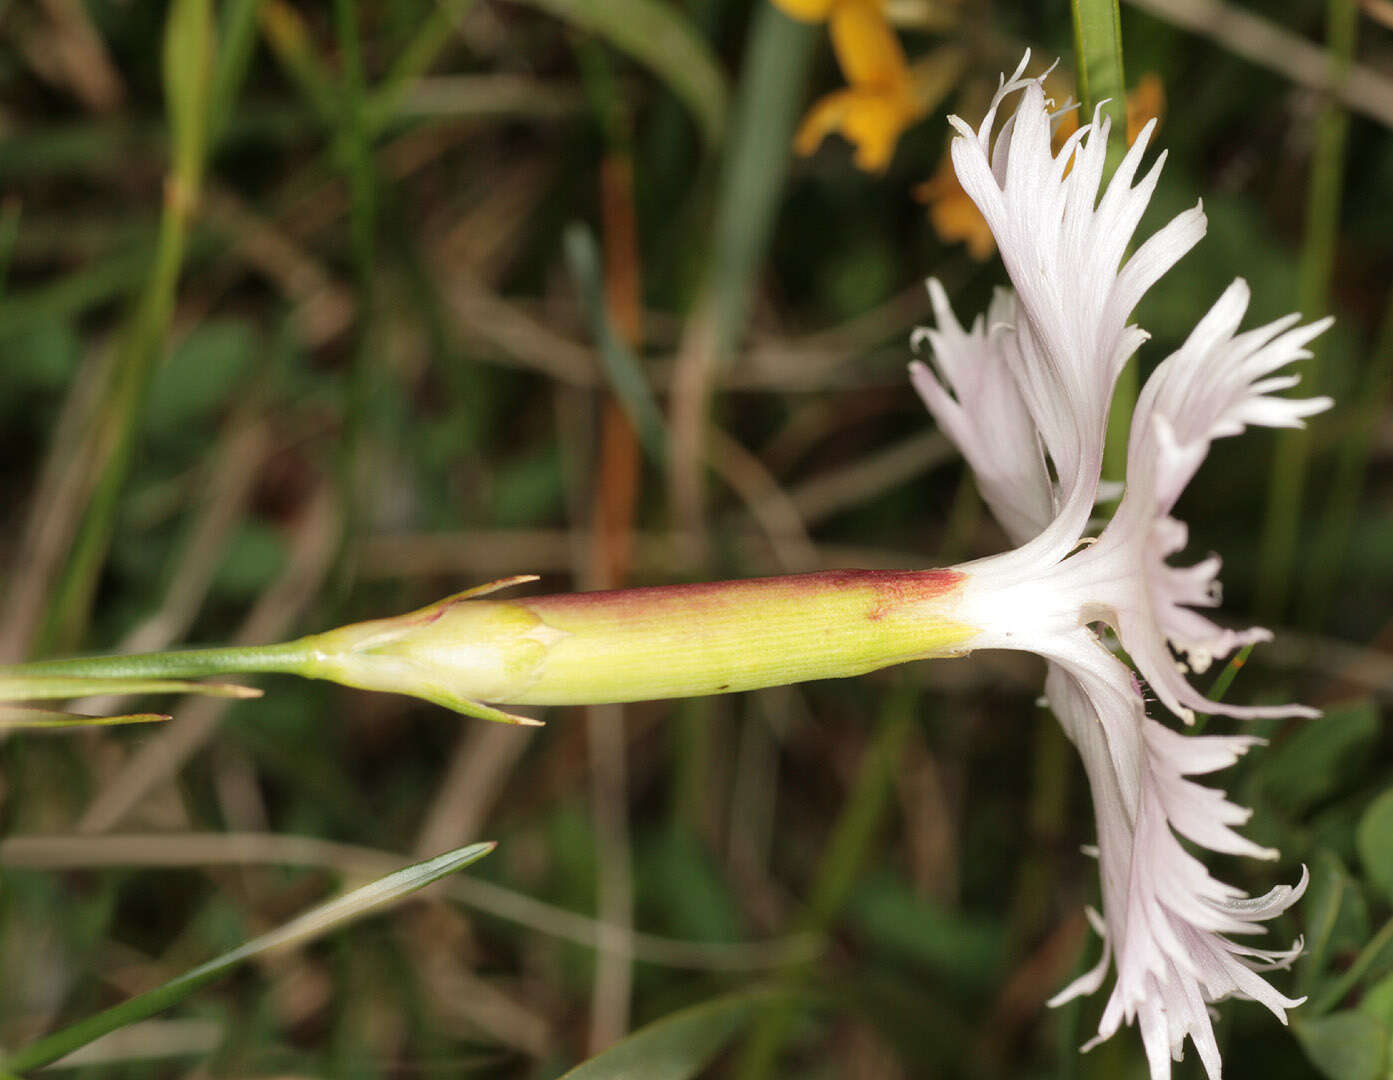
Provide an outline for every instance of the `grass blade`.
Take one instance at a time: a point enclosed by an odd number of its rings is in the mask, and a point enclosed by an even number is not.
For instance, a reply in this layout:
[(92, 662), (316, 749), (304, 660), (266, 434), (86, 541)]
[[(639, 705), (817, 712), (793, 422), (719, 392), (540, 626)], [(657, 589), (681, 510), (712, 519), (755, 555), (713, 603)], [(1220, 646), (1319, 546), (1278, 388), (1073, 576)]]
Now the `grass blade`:
[(661, 467), (666, 453), (666, 434), (663, 414), (643, 372), (641, 363), (620, 336), (611, 319), (605, 302), (599, 251), (592, 235), (584, 225), (577, 223), (568, 228), (565, 238), (565, 248), (571, 271), (576, 280), (591, 329), (610, 387), (633, 426), (647, 455), (654, 464)]
[(248, 699), (263, 696), (259, 689), (234, 684), (194, 682), (181, 680), (142, 678), (62, 677), (15, 677), (0, 674), (0, 701), (53, 700), (97, 694), (153, 694), (157, 693), (196, 694), (213, 697)]
[(702, 531), (705, 443), (711, 395), (716, 378), (729, 366), (750, 310), (757, 272), (765, 256), (792, 155), (792, 142), (818, 37), (813, 27), (792, 20), (770, 4), (763, 4), (754, 15), (746, 44), (744, 71), (725, 152), (704, 289), (688, 320), (672, 379), (669, 408), (672, 441), (668, 485), (676, 519), (684, 532), (695, 535)]
[(105, 373), (110, 382), (102, 414), (94, 420), (88, 442), (96, 474), (92, 494), (60, 584), (52, 596), (49, 619), (39, 640), (39, 652), (73, 646), (82, 638), (89, 620), (98, 580), (115, 528), (119, 501), (132, 461), (138, 434), (138, 418), (152, 374), (162, 356), (171, 320), (192, 217), (199, 198), (208, 148), (208, 121), (214, 50), (213, 16), (209, 0), (177, 0), (169, 9), (165, 25), (163, 77), (165, 104), (171, 135), (170, 162), (154, 260), (140, 297), (126, 325), (113, 366)]
[(12, 1055), (2, 1066), (14, 1073), (44, 1066), (114, 1030), (151, 1017), (226, 974), (245, 961), (276, 950), (302, 945), (382, 908), (474, 862), (493, 850), (496, 844), (487, 842), (474, 844), (411, 865), (311, 909), (280, 928), (247, 943), (189, 971), (152, 990), (42, 1038)]
[(104, 716), (93, 716), (57, 711), (0, 705), (0, 730), (11, 731), (49, 730), (83, 727), (113, 726), (164, 721), (171, 719), (168, 715), (151, 713)]

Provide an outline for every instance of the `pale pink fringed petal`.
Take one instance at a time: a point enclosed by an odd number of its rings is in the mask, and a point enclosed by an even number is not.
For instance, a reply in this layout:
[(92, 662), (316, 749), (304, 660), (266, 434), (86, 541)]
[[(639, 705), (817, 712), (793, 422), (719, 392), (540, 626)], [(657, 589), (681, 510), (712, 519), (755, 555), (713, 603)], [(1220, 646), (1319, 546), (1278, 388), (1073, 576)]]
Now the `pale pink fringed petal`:
[(1053, 490), (1036, 429), (1014, 380), (1011, 353), (1015, 348), (1016, 303), (1008, 290), (997, 290), (985, 318), (979, 316), (967, 332), (959, 325), (940, 282), (931, 278), (928, 287), (937, 326), (916, 330), (910, 340), (916, 351), (926, 341), (932, 353), (934, 367), (916, 361), (910, 366), (911, 380), (939, 427), (954, 441), (973, 469), (983, 498), (1016, 544), (1038, 535), (1055, 517)]
[(1168, 1080), (1171, 1061), (1181, 1059), (1186, 1036), (1194, 1042), (1211, 1080), (1220, 1078), (1220, 1064), (1208, 1004), (1233, 995), (1260, 1001), (1285, 1022), (1285, 1010), (1301, 1003), (1277, 993), (1255, 972), (1288, 965), (1301, 953), (1300, 941), (1287, 949), (1269, 950), (1233, 943), (1224, 934), (1263, 934), (1261, 923), (1277, 916), (1300, 898), (1309, 880), (1304, 870), (1297, 886), (1280, 886), (1254, 899), (1218, 881), (1180, 845), (1177, 832), (1205, 848), (1266, 858), (1276, 854), (1248, 842), (1227, 827), (1245, 821), (1249, 812), (1230, 803), (1220, 791), (1199, 785), (1186, 777), (1224, 767), (1261, 740), (1228, 736), (1181, 736), (1145, 716), (1127, 669), (1095, 641), (1078, 640), (1065, 650), (1071, 659), (1052, 664), (1045, 688), (1052, 707), (1085, 761), (1099, 825), (1099, 856), (1103, 893), (1104, 952), (1101, 963), (1049, 1002), (1054, 1005), (1100, 988), (1111, 958), (1118, 974), (1096, 1037), (1084, 1049), (1112, 1036), (1123, 1023), (1139, 1023), (1153, 1080)]
[[(974, 129), (955, 116), (950, 120), (959, 133), (950, 148), (957, 175), (992, 230), (1016, 292), (1021, 315), (1016, 324), (1017, 346), (1011, 352), (1018, 387), (1054, 465), (1063, 499), (1046, 543), (1032, 545), (1032, 552), (1048, 547), (1056, 559), (1068, 551), (1085, 525), (1095, 499), (1109, 405), (1118, 372), (1147, 335), (1126, 321), (1141, 295), (1203, 236), (1206, 220), (1198, 207), (1182, 214), (1147, 240), (1124, 265), (1126, 250), (1155, 187), (1164, 155), (1132, 186), (1154, 125), (1143, 130), (1099, 198), (1111, 121), (1099, 113), (1054, 151), (1051, 144), (1053, 121), (1040, 80), (1020, 78), (1029, 54), (1011, 78), (1002, 82), (981, 125)], [(1019, 93), (1017, 109), (993, 141), (991, 132), (1003, 103)]]
[[(1133, 1022), (1140, 1030), (1153, 1080), (1168, 1080), (1188, 1037), (1212, 1080), (1222, 1070), (1209, 1005), (1231, 995), (1260, 1001), (1280, 1019), (1299, 1002), (1279, 994), (1257, 972), (1290, 965), (1302, 944), (1272, 950), (1241, 943), (1300, 899), (1308, 877), (1255, 898), (1217, 880), (1185, 846), (1268, 860), (1278, 855), (1239, 834), (1250, 813), (1192, 778), (1224, 768), (1262, 740), (1244, 736), (1183, 736), (1148, 717), (1138, 680), (1089, 627), (1109, 624), (1164, 706), (1188, 721), (1198, 709), (1241, 717), (1315, 715), (1303, 706), (1236, 707), (1209, 703), (1184, 677), (1269, 632), (1221, 628), (1200, 612), (1220, 603), (1217, 556), (1180, 568), (1167, 561), (1186, 547), (1189, 530), (1170, 513), (1214, 441), (1252, 425), (1291, 427), (1330, 405), (1328, 399), (1293, 400), (1277, 396), (1297, 382), (1281, 369), (1306, 356), (1305, 345), (1328, 324), (1299, 325), (1295, 316), (1239, 334), (1248, 299), (1246, 285), (1237, 281), (1147, 382), (1134, 415), (1125, 496), (1097, 542), (1080, 544), (1099, 486), (1103, 435), (1117, 372), (1147, 335), (1126, 322), (1140, 297), (1202, 237), (1206, 222), (1199, 207), (1179, 215), (1122, 260), (1151, 195), (1164, 155), (1137, 181), (1151, 128), (1143, 132), (1099, 197), (1109, 123), (1096, 117), (1056, 151), (1051, 146), (1052, 117), (1039, 80), (1022, 78), (1025, 61), (1000, 87), (978, 129), (954, 117), (953, 160), (961, 181), (991, 226), (1015, 290), (964, 332), (936, 281), (930, 285), (937, 326), (915, 335), (932, 347), (934, 368), (916, 363), (912, 376), (924, 402), (976, 471), (985, 499), (1019, 549), (966, 566), (958, 613), (979, 631), (972, 645), (1035, 651), (1049, 660), (1046, 696), (1085, 764), (1094, 800), (1103, 911), (1089, 916), (1105, 942), (1100, 963), (1056, 995), (1051, 1005), (1101, 989), (1111, 967), (1117, 974), (1093, 1045)], [(992, 136), (1002, 105), (1015, 94), (1018, 108)]]
[(1240, 434), (1248, 424), (1293, 428), (1331, 404), (1330, 398), (1292, 399), (1273, 396), (1296, 382), (1293, 376), (1272, 377), (1273, 373), (1310, 355), (1304, 346), (1330, 324), (1328, 319), (1298, 327), (1295, 315), (1244, 333), (1237, 332), (1250, 298), (1246, 283), (1238, 279), (1226, 290), (1178, 351), (1162, 362), (1142, 390), (1134, 417), (1129, 450), (1127, 492), (1113, 522), (1081, 562), (1116, 565), (1103, 572), (1109, 581), (1095, 598), (1110, 605), (1120, 639), (1166, 707), (1188, 722), (1196, 709), (1240, 717), (1317, 715), (1302, 706), (1243, 707), (1212, 703), (1192, 688), (1172, 658), (1172, 650), (1186, 658), (1189, 668), (1201, 672), (1237, 648), (1269, 639), (1269, 632), (1260, 628), (1236, 631), (1220, 627), (1194, 609), (1218, 605), (1220, 560), (1214, 555), (1190, 567), (1173, 567), (1166, 561), (1186, 547), (1188, 528), (1170, 514), (1174, 505), (1204, 459), (1213, 439)]

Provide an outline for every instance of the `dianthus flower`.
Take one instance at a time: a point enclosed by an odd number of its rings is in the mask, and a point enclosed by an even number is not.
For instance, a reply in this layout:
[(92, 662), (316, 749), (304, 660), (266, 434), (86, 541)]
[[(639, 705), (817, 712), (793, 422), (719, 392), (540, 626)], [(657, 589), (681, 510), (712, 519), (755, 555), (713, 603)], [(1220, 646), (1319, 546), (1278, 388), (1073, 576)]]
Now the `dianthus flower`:
[[(1267, 630), (1224, 630), (1195, 610), (1219, 603), (1216, 555), (1183, 569), (1166, 561), (1187, 546), (1187, 528), (1171, 511), (1216, 438), (1240, 434), (1246, 425), (1293, 428), (1331, 402), (1280, 397), (1298, 378), (1281, 373), (1330, 322), (1299, 325), (1298, 315), (1239, 333), (1250, 295), (1241, 279), (1227, 289), (1176, 352), (1161, 362), (1142, 391), (1132, 421), (1124, 494), (1113, 518), (1094, 540), (1082, 543), (1098, 492), (1109, 404), (1120, 369), (1148, 335), (1126, 321), (1143, 294), (1203, 236), (1206, 221), (1200, 205), (1178, 216), (1123, 258), (1162, 169), (1164, 153), (1139, 181), (1136, 175), (1154, 126), (1144, 128), (1100, 196), (1109, 122), (1100, 114), (1052, 149), (1053, 116), (1039, 79), (1021, 79), (1025, 61), (1001, 86), (976, 130), (955, 116), (951, 157), (960, 180), (990, 226), (1015, 291), (999, 291), (985, 316), (964, 331), (937, 282), (929, 284), (937, 325), (915, 336), (930, 346), (934, 365), (913, 364), (911, 377), (930, 411), (974, 469), (984, 499), (1018, 548), (958, 569), (967, 576), (954, 617), (980, 630), (970, 646), (1032, 650), (1048, 660), (1047, 699), (1085, 763), (1097, 819), (1103, 914), (1091, 920), (1105, 942), (1100, 964), (1058, 995), (1053, 1004), (1100, 989), (1111, 962), (1118, 973), (1092, 1046), (1133, 1021), (1140, 1026), (1153, 1080), (1167, 1079), (1189, 1036), (1211, 1080), (1222, 1072), (1208, 1004), (1230, 996), (1257, 999), (1285, 1023), (1285, 1010), (1300, 1003), (1277, 992), (1257, 972), (1289, 965), (1302, 948), (1266, 949), (1239, 943), (1300, 898), (1308, 877), (1255, 899), (1215, 879), (1178, 839), (1215, 851), (1269, 859), (1278, 856), (1235, 833), (1250, 813), (1188, 778), (1222, 769), (1261, 740), (1248, 736), (1182, 735), (1149, 717), (1138, 681), (1092, 628), (1110, 628), (1163, 706), (1188, 724), (1197, 710), (1237, 717), (1312, 717), (1316, 712), (1300, 705), (1238, 707), (1207, 700), (1189, 684), (1177, 656), (1198, 672), (1237, 647), (1269, 638)], [(1001, 107), (1013, 97), (1017, 108), (992, 137)]]

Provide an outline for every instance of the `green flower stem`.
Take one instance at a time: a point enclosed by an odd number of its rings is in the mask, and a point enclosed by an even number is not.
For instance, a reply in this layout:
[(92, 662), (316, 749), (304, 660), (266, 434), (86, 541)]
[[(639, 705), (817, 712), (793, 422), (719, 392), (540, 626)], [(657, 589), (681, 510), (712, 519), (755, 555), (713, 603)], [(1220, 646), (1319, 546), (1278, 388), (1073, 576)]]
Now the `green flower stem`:
[[(277, 645), (176, 650), (165, 652), (40, 661), (0, 668), (0, 696), (14, 700), (44, 696), (38, 693), (24, 694), (26, 686), (65, 681), (101, 680), (105, 685), (114, 682), (144, 683), (198, 678), (219, 675), (265, 672), (294, 673), (309, 659), (296, 642)], [(135, 689), (118, 692), (141, 692)], [(95, 689), (111, 689), (109, 685)]]
[(598, 704), (725, 693), (824, 678), (850, 676), (915, 659), (960, 654), (976, 631), (952, 618), (964, 575), (954, 570), (895, 572), (849, 570), (723, 582), (497, 600), (477, 598), (528, 578), (504, 579), (401, 616), (360, 623), (278, 645), (203, 649), (123, 656), (37, 662), (0, 669), (0, 698), (56, 696), (103, 689), (103, 681), (186, 679), (240, 673), (290, 673), (365, 689), (410, 694), (473, 716), (519, 722), (483, 702), (529, 705)]
[[(1081, 101), (1080, 122), (1090, 121), (1097, 106), (1112, 120), (1112, 136), (1109, 143), (1103, 181), (1111, 176), (1127, 150), (1126, 89), (1124, 76), (1119, 5), (1118, 0), (1071, 0), (1077, 84)], [(1125, 479), (1125, 463), (1131, 416), (1135, 406), (1140, 383), (1135, 358), (1124, 367), (1117, 381), (1107, 427), (1103, 473), (1105, 480), (1118, 481)]]

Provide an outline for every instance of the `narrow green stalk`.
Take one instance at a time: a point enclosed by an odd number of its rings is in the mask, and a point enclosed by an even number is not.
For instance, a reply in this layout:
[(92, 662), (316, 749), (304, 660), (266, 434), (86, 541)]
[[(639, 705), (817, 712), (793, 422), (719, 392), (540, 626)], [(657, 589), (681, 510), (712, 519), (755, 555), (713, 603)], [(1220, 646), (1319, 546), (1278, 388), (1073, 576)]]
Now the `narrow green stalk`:
[(1304, 573), (1306, 585), (1303, 608), (1303, 624), (1319, 631), (1324, 624), (1341, 569), (1347, 564), (1346, 555), (1366, 477), (1375, 434), (1393, 385), (1393, 292), (1389, 293), (1383, 317), (1361, 385), (1354, 395), (1348, 432), (1341, 444), (1313, 553)]
[(1393, 947), (1393, 920), (1389, 920), (1360, 952), (1352, 964), (1327, 985), (1324, 991), (1307, 1008), (1308, 1014), (1319, 1016), (1336, 1007)]
[(818, 36), (810, 26), (796, 22), (766, 2), (757, 6), (748, 34), (744, 71), (725, 148), (703, 291), (693, 307), (674, 372), (669, 397), (671, 444), (668, 460), (668, 484), (675, 522), (682, 531), (699, 535), (704, 544), (706, 438), (714, 384), (720, 373), (729, 367), (744, 329), (754, 292), (755, 277), (767, 247), (792, 155), (791, 145)]
[(1114, 133), (1125, 133), (1126, 116), (1124, 75), (1119, 4), (1117, 0), (1071, 0), (1077, 83), (1085, 119), (1091, 118), (1094, 109), (1101, 103), (1106, 114), (1112, 118)]
[(382, 80), (373, 88), (366, 105), (366, 126), (373, 136), (379, 135), (391, 125), (413, 83), (426, 73), (448, 45), (457, 38), (457, 24), (471, 6), (474, 0), (439, 0)]
[(109, 374), (110, 394), (89, 445), (94, 468), (99, 469), (92, 496), (38, 642), (39, 651), (75, 646), (85, 632), (98, 577), (114, 533), (117, 509), (134, 450), (140, 408), (167, 337), (190, 222), (201, 188), (208, 143), (209, 101), (214, 48), (210, 0), (178, 0), (169, 8), (164, 40), (164, 88), (171, 133), (171, 166), (167, 179), (155, 260), (143, 293), (124, 332)]
[(229, 684), (197, 682), (175, 679), (157, 678), (92, 676), (33, 676), (11, 675), (0, 672), (0, 702), (55, 700), (93, 695), (178, 694), (199, 694), (216, 697), (248, 698), (261, 696), (261, 692), (253, 688)]
[(728, 363), (745, 325), (753, 294), (754, 277), (765, 254), (791, 158), (791, 145), (817, 36), (810, 27), (792, 21), (768, 3), (758, 9), (750, 35), (745, 75), (726, 151), (727, 155), (713, 237), (710, 287), (714, 295), (717, 332), (718, 367)]
[(263, 0), (230, 0), (223, 8), (218, 30), (219, 46), (210, 98), (208, 126), (210, 143), (215, 144), (234, 118), (235, 108), (249, 69), (255, 43), (257, 14)]
[(609, 386), (634, 428), (644, 452), (655, 466), (661, 467), (665, 460), (667, 441), (664, 417), (638, 358), (625, 342), (614, 325), (604, 298), (600, 254), (592, 233), (581, 223), (573, 223), (566, 231), (564, 242), (568, 265), (576, 281)]
[[(1213, 702), (1217, 703), (1223, 700), (1240, 670), (1247, 662), (1255, 646), (1250, 644), (1245, 646), (1229, 660), (1224, 669), (1215, 680), (1206, 696)], [(1198, 735), (1203, 732), (1209, 721), (1211, 714), (1200, 713), (1196, 715), (1194, 723), (1190, 730), (1191, 734)]]
[(0, 731), (12, 732), (21, 731), (69, 730), (75, 728), (118, 726), (165, 721), (171, 718), (165, 714), (144, 713), (101, 716), (90, 716), (35, 708), (0, 705)]
[[(1124, 74), (1119, 5), (1117, 0), (1072, 0), (1071, 5), (1075, 51), (1076, 79), (1081, 101), (1081, 120), (1090, 120), (1099, 105), (1113, 123), (1104, 175), (1105, 183), (1126, 151), (1126, 88)], [(1125, 478), (1125, 463), (1131, 416), (1134, 411), (1139, 387), (1136, 359), (1125, 366), (1119, 377), (1112, 402), (1106, 435), (1103, 474), (1105, 480), (1120, 481)]]
[(269, 952), (306, 943), (381, 908), (475, 862), (494, 849), (494, 843), (476, 843), (409, 866), (311, 909), (278, 929), (254, 939), (147, 992), (40, 1039), (3, 1060), (3, 1068), (15, 1074), (36, 1069), (53, 1062), (107, 1034), (150, 1017), (173, 1006), (201, 988), (225, 976), (241, 963)]
[(298, 641), (278, 645), (189, 649), (153, 653), (50, 660), (0, 667), (0, 699), (14, 700), (65, 695), (62, 691), (55, 695), (32, 692), (42, 685), (61, 680), (94, 680), (94, 686), (82, 688), (75, 692), (139, 692), (113, 687), (114, 683), (156, 680), (187, 679), (250, 673), (295, 673), (311, 660), (308, 649)]
[(341, 490), (349, 552), (358, 531), (360, 512), (357, 494), (361, 486), (362, 452), (377, 380), (373, 343), (376, 261), (375, 243), (377, 194), (368, 124), (367, 101), (356, 0), (335, 0), (335, 18), (342, 59), (341, 92), (342, 106), (337, 117), (335, 152), (350, 192), (349, 223), (357, 293), (357, 321), (355, 329), (355, 353), (350, 379), (340, 471)]
[(49, 616), (35, 643), (39, 653), (74, 648), (84, 634), (98, 578), (115, 530), (117, 508), (129, 469), (138, 431), (140, 409), (167, 332), (174, 293), (182, 263), (187, 225), (187, 211), (168, 198), (161, 222), (154, 267), (135, 316), (108, 371), (111, 389), (98, 423), (93, 459), (102, 462), (101, 471), (89, 502), (65, 572), (50, 601)]
[(287, 77), (296, 85), (305, 101), (325, 127), (332, 130), (341, 110), (338, 94), (330, 74), (310, 45), (307, 29), (298, 11), (283, 0), (264, 0), (257, 13), (263, 36)]
[[(1306, 317), (1315, 317), (1327, 312), (1343, 182), (1349, 114), (1333, 96), (1327, 99), (1315, 124), (1316, 145), (1313, 157), (1299, 280), (1298, 306)], [(1311, 450), (1309, 429), (1287, 430), (1280, 435), (1269, 479), (1267, 507), (1259, 553), (1257, 610), (1261, 619), (1270, 623), (1282, 620), (1287, 612)], [(1327, 50), (1333, 80), (1338, 83), (1350, 66), (1355, 45), (1359, 7), (1356, 0), (1329, 0), (1327, 11)], [(1319, 362), (1309, 361), (1303, 373), (1303, 391), (1309, 395), (1319, 394), (1325, 379)]]
[[(887, 810), (901, 749), (913, 722), (916, 692), (905, 682), (890, 692), (881, 710), (878, 729), (862, 757), (852, 789), (835, 824), (811, 890), (806, 909), (798, 922), (795, 937), (824, 934), (842, 909), (865, 864)], [(796, 1014), (792, 999), (764, 1011), (747, 1041), (735, 1072), (741, 1080), (760, 1080), (777, 1075), (777, 1062)], [(811, 975), (811, 963), (805, 956), (784, 965), (780, 983), (792, 996)]]

